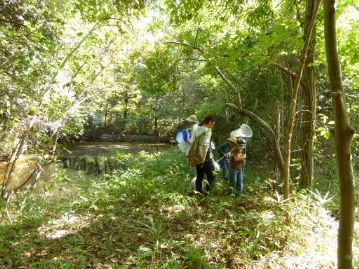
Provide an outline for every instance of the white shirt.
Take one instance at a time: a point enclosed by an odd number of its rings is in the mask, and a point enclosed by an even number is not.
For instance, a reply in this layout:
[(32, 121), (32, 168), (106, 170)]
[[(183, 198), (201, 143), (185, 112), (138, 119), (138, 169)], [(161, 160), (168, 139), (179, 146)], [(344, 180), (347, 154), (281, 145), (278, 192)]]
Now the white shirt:
[(192, 142), (193, 141), (194, 133), (194, 131), (200, 126), (196, 123), (192, 126), (190, 134), (190, 141)]
[[(204, 134), (201, 138), (199, 142), (199, 145), (203, 154), (206, 154), (210, 146), (211, 138), (212, 134), (212, 130), (209, 128), (202, 126), (198, 126), (194, 131), (192, 141), (196, 138), (194, 137), (199, 137), (203, 134)], [(213, 157), (211, 156), (210, 156), (211, 158)]]

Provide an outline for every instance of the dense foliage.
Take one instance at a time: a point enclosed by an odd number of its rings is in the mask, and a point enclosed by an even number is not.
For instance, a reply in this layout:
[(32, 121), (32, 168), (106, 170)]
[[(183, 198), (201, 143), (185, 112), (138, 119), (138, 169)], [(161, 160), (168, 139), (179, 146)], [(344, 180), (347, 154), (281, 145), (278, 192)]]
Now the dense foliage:
[[(343, 100), (344, 109), (354, 130), (359, 130), (359, 56), (357, 48), (359, 41), (359, 7), (356, 0), (337, 1), (335, 14), (338, 45), (343, 91), (331, 90), (326, 54), (323, 7), (312, 9), (317, 0), (190, 1), (68, 0), (0, 0), (0, 171), (1, 195), (4, 200), (2, 215), (8, 218), (1, 233), (2, 266), (22, 266), (20, 260), (44, 267), (56, 265), (65, 267), (108, 264), (143, 267), (188, 268), (242, 266), (278, 250), (280, 254), (295, 241), (302, 243), (294, 227), (301, 220), (290, 222), (300, 214), (309, 223), (303, 234), (316, 225), (307, 212), (324, 210), (318, 203), (326, 195), (331, 196), (330, 210), (337, 217), (340, 198), (340, 184), (335, 153), (335, 137), (334, 97), (339, 95)], [(46, 185), (39, 189), (39, 195), (22, 193), (17, 198), (8, 187), (19, 159), (36, 163), (27, 180), (40, 174), (43, 165), (55, 160), (58, 145), (81, 140), (97, 140), (110, 135), (121, 138), (127, 135), (149, 135), (170, 143), (176, 130), (188, 127), (184, 119), (193, 113), (201, 120), (209, 114), (217, 116), (213, 139), (217, 146), (226, 140), (230, 132), (245, 122), (252, 127), (254, 135), (248, 142), (248, 158), (255, 168), (248, 177), (256, 180), (248, 185), (249, 195), (236, 200), (223, 194), (225, 187), (220, 185), (215, 196), (204, 199), (185, 196), (190, 174), (182, 156), (172, 153), (156, 156), (140, 155), (129, 168), (94, 182), (69, 182), (64, 171), (59, 174), (53, 187)], [(89, 226), (84, 235), (76, 234), (59, 241), (39, 236), (37, 228), (62, 215), (69, 219), (73, 212), (75, 224), (80, 219)], [(102, 250), (91, 244), (88, 250), (85, 241), (103, 230), (92, 223), (107, 225), (117, 219), (115, 240), (131, 239), (128, 250), (119, 249), (117, 254), (110, 253), (115, 243), (107, 241)], [(354, 167), (354, 176), (347, 186), (356, 181), (359, 168), (359, 134), (353, 134), (352, 156), (343, 156)], [(54, 205), (54, 188), (63, 188), (69, 192), (69, 197), (58, 196), (59, 203)], [(238, 231), (236, 227), (253, 223), (257, 228), (257, 233)], [(65, 258), (55, 256), (68, 244), (74, 246)], [(292, 200), (282, 204), (280, 196), (288, 197), (286, 184), (290, 185)], [(352, 205), (357, 211), (359, 194), (357, 185)], [(209, 231), (196, 231), (195, 226), (204, 224), (209, 226)], [(351, 136), (345, 143), (350, 153)], [(128, 165), (127, 157), (117, 157)], [(261, 192), (253, 200), (254, 189)], [(40, 242), (40, 249), (35, 248), (34, 242)], [(94, 258), (93, 252), (104, 254)], [(227, 228), (228, 235), (219, 232)], [(141, 165), (146, 160), (147, 170)], [(300, 202), (299, 211), (293, 210)], [(308, 29), (314, 30), (308, 38)], [(329, 261), (320, 264), (332, 266)], [(127, 234), (122, 239), (120, 231)], [(179, 237), (171, 237), (177, 231)], [(256, 170), (267, 170), (263, 174)], [(198, 236), (190, 239), (189, 234)]]
[[(195, 113), (201, 118), (208, 114), (217, 114), (227, 127), (218, 132), (219, 139), (223, 140), (230, 128), (236, 127), (239, 122), (226, 106), (226, 102), (236, 103), (259, 114), (274, 127), (279, 107), (282, 111), (283, 123), (290, 100), (290, 78), (276, 66), (284, 66), (295, 72), (302, 43), (302, 30), (295, 7), (291, 1), (277, 2), (264, 1), (242, 2), (214, 1), (209, 4), (204, 1), (191, 2), (155, 1), (147, 3), (127, 1), (115, 1), (115, 5), (109, 5), (104, 1), (70, 1), (62, 2), (50, 1), (3, 1), (1, 11), (1, 96), (1, 131), (2, 155), (11, 154), (13, 144), (30, 132), (35, 132), (29, 149), (46, 145), (55, 139), (81, 137), (94, 138), (103, 133), (147, 133), (170, 137), (186, 116)], [(347, 92), (348, 111), (354, 124), (358, 124), (357, 88), (358, 56), (354, 46), (357, 42), (357, 6), (350, 1), (339, 2), (339, 33), (344, 79)], [(328, 105), (328, 96), (321, 17), (318, 17), (316, 38), (317, 50), (314, 65), (317, 69), (318, 105), (317, 129), (318, 141), (329, 136), (331, 112)], [(299, 11), (304, 16), (304, 4), (300, 4)]]

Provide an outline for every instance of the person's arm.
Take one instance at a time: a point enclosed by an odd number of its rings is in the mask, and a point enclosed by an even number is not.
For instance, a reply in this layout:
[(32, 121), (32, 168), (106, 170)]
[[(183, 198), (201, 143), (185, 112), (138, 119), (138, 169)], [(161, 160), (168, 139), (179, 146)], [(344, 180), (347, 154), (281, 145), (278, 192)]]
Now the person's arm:
[(194, 124), (189, 130), (190, 130), (190, 143), (192, 143), (193, 142), (195, 130), (198, 126), (198, 124)]
[(205, 160), (207, 152), (210, 146), (212, 132), (209, 130), (202, 134), (203, 137), (200, 141), (200, 149), (201, 155), (203, 159), (204, 160)]

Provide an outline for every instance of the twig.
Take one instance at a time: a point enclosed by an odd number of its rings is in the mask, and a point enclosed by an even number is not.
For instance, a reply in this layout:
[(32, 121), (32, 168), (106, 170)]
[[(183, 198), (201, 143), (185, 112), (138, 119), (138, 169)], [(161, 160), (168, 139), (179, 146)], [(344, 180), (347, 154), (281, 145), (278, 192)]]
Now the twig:
[(301, 17), (300, 11), (299, 4), (298, 0), (295, 0), (296, 10), (296, 12), (297, 18), (301, 26), (302, 28), (304, 24), (304, 22)]
[(293, 78), (297, 78), (297, 74), (296, 73), (292, 71), (288, 68), (278, 63), (272, 63), (273, 66), (276, 67), (288, 75)]

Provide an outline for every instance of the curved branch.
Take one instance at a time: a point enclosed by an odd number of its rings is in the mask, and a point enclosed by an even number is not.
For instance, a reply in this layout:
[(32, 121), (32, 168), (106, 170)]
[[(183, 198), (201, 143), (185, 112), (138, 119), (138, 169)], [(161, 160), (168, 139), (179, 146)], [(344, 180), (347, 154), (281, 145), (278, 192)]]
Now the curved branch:
[(14, 189), (13, 192), (16, 192), (21, 189), (29, 182), (30, 182), (31, 178), (36, 174), (39, 172), (39, 167), (37, 164), (36, 167), (34, 169), (23, 183), (19, 186)]
[(236, 93), (238, 93), (239, 97), (239, 105), (242, 106), (241, 101), (241, 99), (239, 91), (235, 85), (228, 79), (220, 69), (218, 66), (214, 66), (215, 69), (217, 73), (228, 86)]
[(58, 67), (57, 70), (58, 71), (54, 73), (50, 80), (48, 85), (45, 89), (41, 94), (41, 96), (44, 96), (46, 92), (50, 90), (52, 87), (55, 81), (57, 76), (66, 64), (67, 62), (72, 56), (80, 47), (93, 32), (95, 31), (99, 24), (97, 22), (87, 33), (74, 48), (72, 48)]
[(276, 67), (288, 75), (293, 78), (297, 78), (297, 74), (296, 73), (292, 71), (288, 68), (280, 64), (276, 63), (272, 63), (272, 66)]
[[(98, 23), (96, 23), (87, 33), (74, 48), (72, 48), (68, 55), (65, 58), (60, 65), (59, 64), (58, 70), (60, 70), (64, 67), (67, 62), (71, 57), (80, 47), (92, 33), (93, 32), (95, 31), (97, 26), (98, 26)], [(54, 74), (53, 80), (55, 79), (57, 74), (55, 76)]]
[(257, 123), (267, 132), (264, 133), (268, 134), (269, 139), (272, 141), (274, 148), (275, 153), (279, 167), (280, 167), (281, 171), (283, 171), (284, 167), (284, 163), (279, 143), (279, 139), (276, 134), (274, 130), (272, 128), (266, 121), (256, 114), (248, 110), (241, 108), (237, 107), (236, 105), (231, 103), (227, 103), (226, 105), (231, 108), (235, 110), (238, 114), (245, 116), (246, 116)]

